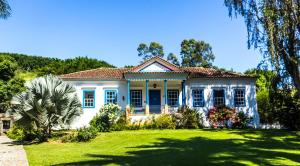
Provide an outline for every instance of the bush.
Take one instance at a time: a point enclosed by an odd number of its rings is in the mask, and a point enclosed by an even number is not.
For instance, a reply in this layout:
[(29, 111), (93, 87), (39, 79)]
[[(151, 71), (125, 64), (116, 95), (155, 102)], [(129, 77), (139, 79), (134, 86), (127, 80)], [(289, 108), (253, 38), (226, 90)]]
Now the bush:
[(219, 128), (227, 127), (227, 128), (229, 127), (228, 123), (232, 122), (234, 123), (236, 119), (237, 115), (236, 111), (235, 109), (224, 106), (221, 107), (213, 108), (208, 111), (208, 117), (210, 124), (213, 128), (216, 128), (221, 127)]
[(61, 137), (61, 142), (65, 143), (68, 142), (76, 142), (77, 140), (77, 133), (73, 132), (71, 133), (70, 133)]
[(154, 119), (152, 124), (150, 123), (149, 125), (153, 127), (151, 128), (160, 129), (174, 129), (176, 128), (176, 124), (173, 120), (171, 115), (167, 114), (162, 114), (164, 115), (161, 115), (158, 117)]
[(40, 133), (39, 135), (39, 133), (34, 131), (31, 129), (26, 129), (16, 124), (14, 125), (13, 126), (13, 127), (8, 130), (7, 135), (10, 139), (18, 141), (31, 141), (37, 138), (40, 142), (41, 141), (43, 140), (39, 138)]
[(250, 123), (251, 119), (248, 115), (249, 114), (245, 114), (244, 112), (239, 112), (238, 111), (237, 116), (233, 124), (232, 125), (233, 128), (238, 128), (242, 129), (243, 128), (247, 128), (249, 123)]
[(109, 103), (111, 104), (107, 104), (102, 107), (97, 115), (91, 120), (90, 125), (98, 129), (98, 131), (103, 132), (108, 132), (113, 125), (117, 123), (120, 118), (123, 114), (120, 110), (120, 108), (118, 105)]
[[(81, 142), (86, 142), (90, 140), (95, 138), (97, 135), (97, 128), (90, 126), (92, 127), (85, 127), (78, 129), (76, 139), (76, 141)], [(71, 140), (73, 139), (71, 136)]]
[(177, 111), (180, 113), (177, 113), (173, 114), (173, 121), (177, 122), (176, 123), (176, 128), (185, 128), (190, 129), (199, 128), (203, 128), (203, 123), (202, 114), (199, 113), (196, 109), (192, 109), (187, 107), (188, 108), (181, 108)]

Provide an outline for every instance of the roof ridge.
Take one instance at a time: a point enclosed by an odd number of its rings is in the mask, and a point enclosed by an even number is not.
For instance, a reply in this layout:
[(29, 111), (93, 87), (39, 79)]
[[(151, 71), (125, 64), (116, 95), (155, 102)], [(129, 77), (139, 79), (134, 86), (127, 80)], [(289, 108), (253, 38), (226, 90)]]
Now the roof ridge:
[(91, 69), (79, 71), (68, 73), (60, 75), (61, 76), (72, 74), (74, 74), (83, 72), (87, 72), (101, 69), (122, 69), (120, 68), (106, 67), (100, 67), (92, 69)]

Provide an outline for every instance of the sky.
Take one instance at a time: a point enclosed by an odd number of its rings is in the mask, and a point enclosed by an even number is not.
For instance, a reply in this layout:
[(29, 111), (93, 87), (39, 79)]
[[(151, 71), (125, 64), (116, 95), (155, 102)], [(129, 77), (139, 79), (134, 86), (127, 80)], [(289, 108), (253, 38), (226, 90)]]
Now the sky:
[(255, 68), (259, 62), (261, 56), (257, 50), (248, 49), (247, 44), (247, 33), (245, 24), (242, 18), (229, 18), (227, 9), (224, 5), (223, 0), (25, 0), (8, 0), (12, 10), (12, 16), (5, 20), (0, 19), (0, 52), (22, 53), (25, 54), (61, 58), (61, 59), (72, 58), (78, 56), (86, 56), (106, 61), (116, 66), (121, 67), (125, 65), (137, 65), (142, 59), (137, 54), (137, 48), (140, 43), (149, 43), (153, 41), (158, 42), (164, 46), (164, 51), (166, 55), (171, 52), (180, 57), (180, 45), (183, 39), (190, 39), (203, 40), (211, 45), (216, 58), (213, 64), (217, 66), (242, 72), (250, 68)]

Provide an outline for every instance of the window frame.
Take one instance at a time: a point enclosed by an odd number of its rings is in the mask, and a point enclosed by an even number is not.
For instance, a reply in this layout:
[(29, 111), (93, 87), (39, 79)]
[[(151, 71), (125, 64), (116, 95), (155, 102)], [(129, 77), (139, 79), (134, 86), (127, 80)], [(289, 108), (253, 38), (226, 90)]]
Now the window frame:
[[(142, 108), (143, 106), (143, 93), (141, 89), (131, 89), (130, 92), (130, 103), (133, 107), (138, 108)], [(137, 106), (133, 105), (133, 103), (132, 98), (133, 100), (132, 96), (132, 92), (134, 91), (138, 91), (139, 92), (141, 96), (140, 97), (140, 102), (142, 104)]]
[[(83, 95), (82, 108), (95, 108), (95, 103), (96, 99), (95, 90), (83, 90)], [(93, 100), (93, 106), (85, 106), (85, 93), (88, 92), (92, 92), (94, 97)]]
[[(234, 100), (233, 101), (234, 107), (246, 107), (246, 92), (245, 88), (234, 88), (233, 95)], [(243, 103), (244, 104), (236, 105), (236, 91), (238, 90), (243, 91)]]
[[(212, 91), (213, 95), (213, 106), (215, 107), (226, 106), (226, 92), (225, 88), (213, 88), (213, 93)], [(224, 100), (224, 104), (222, 105), (216, 105), (215, 102), (215, 91), (219, 91), (217, 90), (222, 90), (223, 91), (224, 97), (223, 96)]]
[[(205, 99), (204, 92), (204, 88), (193, 88), (192, 91), (192, 95), (193, 107), (205, 107)], [(202, 92), (202, 105), (196, 105), (195, 102), (195, 91), (197, 91), (197, 90)]]
[(104, 90), (104, 104), (108, 104), (112, 102), (107, 102), (107, 92), (114, 92), (116, 97), (115, 98), (115, 103), (112, 104), (117, 104), (118, 100), (118, 90), (116, 89), (108, 89)]
[[(179, 90), (177, 89), (168, 89), (167, 92), (167, 105), (171, 107), (178, 107), (179, 105)], [(173, 91), (177, 92), (177, 101), (175, 105), (170, 105), (169, 102), (170, 104), (169, 100), (170, 100), (169, 96), (169, 92), (171, 92), (171, 91), (175, 92)]]

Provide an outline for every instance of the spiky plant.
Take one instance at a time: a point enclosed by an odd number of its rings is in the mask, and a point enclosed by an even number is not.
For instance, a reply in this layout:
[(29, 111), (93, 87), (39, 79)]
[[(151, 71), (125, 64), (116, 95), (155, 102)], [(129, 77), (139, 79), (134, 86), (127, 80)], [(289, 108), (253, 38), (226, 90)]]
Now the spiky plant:
[(17, 114), (17, 123), (25, 127), (26, 126), (32, 128), (32, 127), (46, 135), (51, 137), (51, 132), (54, 128), (59, 127), (64, 128), (70, 125), (74, 118), (80, 115), (81, 111), (81, 104), (76, 94), (76, 89), (71, 85), (52, 75), (48, 75), (41, 77), (37, 78), (26, 85), (27, 91), (23, 93), (17, 95), (13, 98), (12, 103), (13, 107), (11, 112)]

